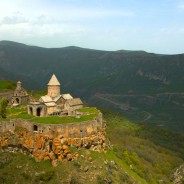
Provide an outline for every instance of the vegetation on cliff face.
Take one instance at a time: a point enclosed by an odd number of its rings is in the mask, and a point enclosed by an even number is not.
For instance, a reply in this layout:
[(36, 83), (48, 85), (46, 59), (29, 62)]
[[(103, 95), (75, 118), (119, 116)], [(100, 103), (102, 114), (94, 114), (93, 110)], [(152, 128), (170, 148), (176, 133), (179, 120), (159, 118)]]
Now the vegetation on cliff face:
[(118, 166), (114, 161), (109, 158), (105, 155), (97, 152), (93, 153), (84, 150), (80, 150), (80, 156), (77, 161), (70, 161), (72, 162), (65, 161), (61, 163), (56, 167), (51, 167), (50, 162), (48, 161), (34, 162), (36, 161), (32, 158), (19, 153), (6, 153), (0, 154), (0, 179), (1, 183), (5, 184), (17, 182), (30, 184), (33, 183), (47, 183), (54, 184), (59, 183), (84, 184), (84, 183), (88, 184), (95, 183), (93, 184), (108, 183), (128, 183), (132, 184), (136, 182), (136, 183), (141, 184), (147, 183), (139, 177), (137, 175), (135, 179), (130, 175)]
[(134, 123), (121, 116), (116, 113), (104, 112), (104, 115), (107, 121), (107, 134), (113, 145), (114, 151), (117, 157), (125, 161), (131, 168), (135, 172), (149, 183), (157, 183), (161, 182), (170, 183), (172, 178), (172, 175), (176, 168), (184, 162), (184, 136), (180, 134), (177, 134), (167, 130), (157, 127), (152, 126), (140, 125)]

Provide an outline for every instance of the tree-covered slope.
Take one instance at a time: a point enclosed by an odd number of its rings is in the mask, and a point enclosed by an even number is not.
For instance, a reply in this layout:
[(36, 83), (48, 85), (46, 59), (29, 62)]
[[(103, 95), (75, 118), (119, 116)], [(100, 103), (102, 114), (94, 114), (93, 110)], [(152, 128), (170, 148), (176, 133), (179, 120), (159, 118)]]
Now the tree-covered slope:
[(79, 48), (80, 47), (50, 48), (43, 48), (34, 46), (30, 46), (13, 42), (0, 41), (0, 70), (2, 69), (5, 73), (0, 75), (0, 78), (5, 78), (9, 80), (22, 80), (24, 86), (30, 89), (44, 89), (53, 73), (55, 73), (62, 84), (61, 89), (63, 93), (67, 92), (80, 97), (88, 103), (108, 108), (113, 108), (135, 121), (163, 126), (177, 131), (184, 132), (183, 112), (184, 108), (183, 104), (184, 78), (183, 72), (184, 70), (184, 54), (174, 55), (164, 55), (149, 53), (142, 51), (103, 51)]
[[(151, 93), (160, 91), (161, 92), (166, 90), (175, 91), (183, 91), (184, 87), (183, 86), (184, 78), (183, 74), (184, 62), (184, 55), (161, 55), (143, 52), (144, 51), (116, 51), (112, 52), (108, 51), (101, 51), (81, 48), (77, 47), (55, 48), (51, 49), (25, 45), (12, 42), (2, 41), (0, 44), (0, 67), (5, 71), (14, 74), (19, 74), (33, 81), (37, 81), (44, 88), (51, 74), (55, 72), (65, 88), (71, 89), (75, 89), (76, 93), (81, 91), (80, 87), (86, 87), (95, 92), (101, 91), (99, 92), (119, 93), (131, 91), (140, 92), (147, 92)], [(34, 85), (30, 87), (34, 87)]]

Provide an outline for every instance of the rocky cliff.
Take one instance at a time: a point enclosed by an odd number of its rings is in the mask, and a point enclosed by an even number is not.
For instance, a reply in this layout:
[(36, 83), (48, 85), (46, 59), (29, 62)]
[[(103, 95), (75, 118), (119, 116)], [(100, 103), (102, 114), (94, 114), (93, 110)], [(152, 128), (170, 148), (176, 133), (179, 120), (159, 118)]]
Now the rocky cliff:
[(77, 159), (79, 155), (77, 152), (73, 153), (71, 153), (72, 146), (78, 149), (79, 149), (83, 147), (84, 148), (90, 149), (98, 152), (105, 151), (107, 148), (107, 141), (105, 137), (105, 128), (100, 129), (97, 134), (90, 137), (76, 138), (63, 138), (63, 136), (59, 135), (54, 135), (35, 132), (31, 132), (24, 128), (18, 127), (20, 128), (16, 128), (14, 132), (9, 131), (1, 133), (0, 142), (0, 146), (2, 147), (3, 151), (17, 152), (24, 152), (34, 157), (36, 161), (45, 160), (50, 160), (53, 166), (57, 165), (57, 162), (62, 160), (65, 159), (69, 161)]

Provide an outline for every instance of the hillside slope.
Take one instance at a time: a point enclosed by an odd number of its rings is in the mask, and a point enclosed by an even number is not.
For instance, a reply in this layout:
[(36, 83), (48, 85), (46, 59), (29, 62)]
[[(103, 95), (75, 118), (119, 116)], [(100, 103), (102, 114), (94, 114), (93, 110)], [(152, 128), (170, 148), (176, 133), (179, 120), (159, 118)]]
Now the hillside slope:
[(163, 126), (180, 132), (184, 132), (184, 112), (183, 98), (184, 96), (184, 77), (183, 73), (184, 69), (184, 54), (176, 55), (164, 55), (149, 53), (142, 51), (113, 51), (115, 52), (86, 49), (76, 47), (54, 48), (44, 48), (6, 41), (0, 41), (0, 71), (1, 69), (5, 72), (0, 74), (0, 78), (5, 78), (11, 80), (23, 80), (23, 85), (31, 89), (42, 89), (46, 88), (47, 83), (51, 75), (55, 72), (62, 85), (62, 92), (69, 92), (75, 96), (79, 96), (88, 103), (107, 108), (112, 108), (135, 121)]
[(96, 184), (103, 183), (127, 183), (131, 184), (135, 183), (140, 184), (172, 183), (175, 178), (173, 176), (174, 172), (182, 165), (184, 157), (184, 136), (178, 134), (174, 134), (169, 131), (149, 126), (134, 124), (136, 123), (130, 121), (116, 113), (104, 111), (104, 117), (107, 123), (107, 136), (111, 143), (111, 149), (104, 153), (100, 153), (84, 149), (78, 149), (72, 148), (71, 153), (76, 152), (80, 155), (78, 159), (70, 162), (66, 161), (60, 162), (57, 167), (51, 167), (51, 163), (47, 161), (36, 162), (30, 156), (26, 156), (26, 151), (22, 150), (24, 154), (16, 153), (5, 153), (0, 151), (0, 179), (1, 183), (15, 183), (15, 181), (19, 183), (79, 183), (92, 183)]

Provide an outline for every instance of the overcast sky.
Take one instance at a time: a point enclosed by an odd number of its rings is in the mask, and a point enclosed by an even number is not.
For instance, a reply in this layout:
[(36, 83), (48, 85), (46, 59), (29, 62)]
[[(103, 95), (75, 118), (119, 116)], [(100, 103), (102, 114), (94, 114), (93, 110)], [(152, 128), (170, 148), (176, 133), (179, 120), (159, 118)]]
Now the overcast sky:
[(77, 46), (88, 48), (104, 50), (144, 50), (150, 52), (168, 54), (184, 53), (184, 0), (101, 0), (0, 0), (0, 40), (10, 40), (32, 45), (47, 47), (54, 47)]

